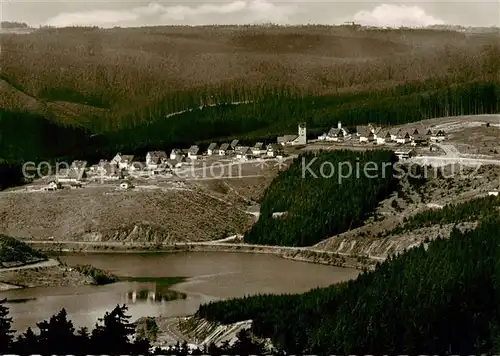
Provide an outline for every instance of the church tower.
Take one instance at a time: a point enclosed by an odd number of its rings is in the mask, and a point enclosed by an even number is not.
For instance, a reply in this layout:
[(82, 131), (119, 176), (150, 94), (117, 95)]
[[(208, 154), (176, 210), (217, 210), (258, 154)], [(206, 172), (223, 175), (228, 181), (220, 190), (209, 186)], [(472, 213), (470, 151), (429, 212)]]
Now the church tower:
[(306, 145), (307, 143), (307, 142), (306, 123), (300, 123), (298, 126), (298, 144), (301, 145)]

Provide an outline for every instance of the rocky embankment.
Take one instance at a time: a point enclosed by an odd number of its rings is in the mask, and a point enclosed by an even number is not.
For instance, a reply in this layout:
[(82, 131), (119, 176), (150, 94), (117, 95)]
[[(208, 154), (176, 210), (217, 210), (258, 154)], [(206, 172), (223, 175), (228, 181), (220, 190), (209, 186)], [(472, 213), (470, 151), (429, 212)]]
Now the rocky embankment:
[(400, 234), (381, 237), (365, 236), (355, 235), (348, 238), (342, 237), (334, 237), (323, 241), (314, 246), (315, 249), (320, 249), (340, 254), (355, 256), (359, 259), (362, 258), (382, 261), (390, 256), (400, 254), (427, 241), (433, 240), (439, 238), (448, 238), (454, 226), (462, 232), (477, 228), (477, 222), (467, 222), (459, 224), (452, 224), (436, 225), (420, 228)]
[(194, 340), (197, 345), (202, 347), (213, 343), (219, 347), (224, 342), (228, 342), (231, 344), (236, 341), (238, 332), (243, 329), (250, 329), (252, 325), (252, 320), (247, 320), (225, 325), (217, 322), (210, 322), (204, 319), (193, 316), (179, 322), (179, 330), (189, 338), (189, 339)]

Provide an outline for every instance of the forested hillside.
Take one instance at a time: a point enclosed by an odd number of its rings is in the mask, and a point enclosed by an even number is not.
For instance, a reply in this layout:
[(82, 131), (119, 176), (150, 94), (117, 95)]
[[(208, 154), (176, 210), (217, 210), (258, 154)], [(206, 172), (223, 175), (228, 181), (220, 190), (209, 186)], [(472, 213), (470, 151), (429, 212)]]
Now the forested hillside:
[(140, 117), (145, 115), (151, 118), (148, 122), (120, 130), (111, 132), (107, 135), (117, 148), (133, 150), (138, 147), (155, 146), (164, 146), (172, 142), (187, 145), (194, 141), (227, 140), (234, 138), (251, 141), (260, 140), (275, 142), (277, 135), (296, 132), (298, 123), (306, 121), (310, 135), (322, 133), (340, 120), (344, 126), (353, 127), (371, 122), (383, 125), (397, 125), (436, 117), (500, 112), (500, 79), (494, 80), (466, 82), (443, 81), (413, 82), (387, 89), (346, 93), (334, 93), (322, 95), (296, 95), (286, 88), (266, 90), (258, 102), (236, 105), (226, 105), (195, 110), (171, 117), (160, 119), (164, 110), (161, 103), (155, 106), (145, 108), (142, 114), (125, 121), (141, 122)]
[(25, 112), (21, 113), (15, 113), (0, 108), (0, 161), (13, 163), (30, 160), (34, 161), (51, 160), (55, 158), (63, 158), (66, 156), (74, 156), (81, 152), (89, 152), (89, 145), (91, 132), (82, 128), (66, 125), (58, 124), (42, 116)]
[(177, 147), (186, 147), (195, 142), (202, 144), (211, 141), (221, 141), (235, 138), (252, 143), (256, 141), (275, 142), (277, 135), (296, 132), (296, 123), (306, 121), (310, 136), (320, 133), (341, 120), (346, 127), (373, 122), (383, 125), (401, 124), (439, 116), (496, 113), (500, 111), (500, 81), (455, 83), (429, 81), (422, 83), (410, 83), (385, 90), (366, 91), (350, 93), (339, 93), (320, 96), (308, 95), (298, 97), (286, 88), (269, 89), (263, 93), (263, 99), (257, 102), (237, 105), (226, 105), (195, 110), (171, 117), (162, 117), (161, 110), (155, 111), (154, 107), (145, 108), (151, 122), (140, 124), (141, 118), (137, 117), (137, 126), (126, 128), (115, 127), (112, 131), (99, 132), (70, 123), (62, 125), (48, 111), (45, 115), (4, 110), (0, 111), (0, 161), (0, 169), (9, 173), (3, 175), (0, 184), (7, 185), (16, 181), (20, 172), (19, 168), (11, 164), (29, 160), (72, 159), (86, 159), (93, 161), (113, 155), (117, 151), (143, 156), (150, 150), (167, 150)]
[[(286, 171), (280, 173), (266, 190), (262, 200), (259, 220), (245, 236), (245, 242), (272, 245), (301, 246), (311, 246), (325, 238), (359, 226), (367, 216), (377, 207), (378, 203), (394, 190), (397, 184), (393, 171), (393, 165), (396, 160), (393, 151), (378, 151), (356, 152), (345, 150), (341, 151), (301, 154)], [(273, 213), (284, 213), (285, 215), (273, 218)]]
[(66, 160), (70, 161), (77, 158), (95, 157), (103, 145), (99, 143), (99, 137), (91, 139), (91, 134), (87, 129), (57, 123), (40, 115), (27, 112), (11, 112), (0, 108), (0, 190), (23, 182), (22, 163), (30, 161), (38, 163), (44, 161), (53, 163), (57, 160)]
[(500, 351), (500, 231), (500, 217), (494, 212), (484, 219), (478, 229), (464, 234), (455, 229), (449, 240), (437, 240), (413, 249), (378, 266), (374, 272), (364, 273), (356, 280), (325, 288), (313, 290), (305, 294), (280, 296), (264, 295), (211, 303), (201, 306), (197, 313), (198, 317), (225, 323), (253, 319), (253, 332), (262, 337), (271, 337), (273, 342), (291, 354), (465, 354), (494, 353)]
[[(49, 29), (45, 28), (23, 36), (2, 35), (2, 78), (26, 94), (45, 102), (71, 103), (69, 110), (77, 116), (82, 104), (104, 109), (103, 117), (94, 119), (92, 130), (107, 131), (157, 119), (167, 114), (203, 105), (260, 100), (271, 89), (278, 93), (282, 87), (295, 96), (330, 94), (339, 91), (368, 91), (432, 79), (441, 82), (448, 79), (454, 84), (495, 77), (500, 72), (498, 34), (469, 35), (461, 32), (417, 29), (380, 29), (354, 28), (347, 26), (299, 26), (295, 27), (263, 26), (227, 26), (165, 27), (97, 29), (81, 27)], [(61, 115), (62, 122), (73, 121), (66, 115)]]
[(340, 120), (348, 127), (373, 122), (383, 125), (401, 124), (439, 116), (493, 113), (500, 112), (500, 50), (497, 34), (467, 36), (454, 31), (352, 29), (348, 27), (308, 26), (290, 28), (246, 26), (189, 27), (173, 27), (114, 29), (83, 28), (41, 29), (25, 35), (2, 34), (2, 54), (0, 112), (0, 170), (7, 173), (0, 178), (0, 187), (19, 182), (19, 162), (28, 160), (85, 158), (91, 161), (110, 156), (118, 151), (143, 156), (150, 150), (162, 150), (236, 138), (251, 143), (258, 141), (275, 142), (277, 135), (296, 132), (296, 123), (306, 121), (309, 135), (321, 133)]

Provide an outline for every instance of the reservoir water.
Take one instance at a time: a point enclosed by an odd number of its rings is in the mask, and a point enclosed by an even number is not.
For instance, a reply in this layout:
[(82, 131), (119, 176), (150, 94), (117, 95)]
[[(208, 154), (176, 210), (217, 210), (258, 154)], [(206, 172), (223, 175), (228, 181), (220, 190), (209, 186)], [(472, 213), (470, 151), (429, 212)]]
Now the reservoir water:
[(145, 316), (183, 316), (195, 313), (200, 304), (211, 301), (249, 295), (269, 293), (301, 293), (316, 287), (326, 286), (357, 277), (359, 270), (287, 260), (274, 255), (243, 253), (211, 252), (187, 252), (189, 253), (109, 254), (70, 254), (62, 256), (61, 260), (69, 265), (88, 264), (107, 270), (119, 276), (138, 277), (187, 277), (185, 281), (170, 287), (170, 291), (185, 293), (185, 299), (170, 300), (172, 292), (165, 291), (156, 282), (120, 282), (103, 286), (47, 287), (12, 290), (0, 293), (0, 297), (19, 301), (7, 304), (13, 321), (13, 328), (18, 331), (23, 331), (30, 326), (36, 330), (36, 323), (49, 318), (64, 307), (76, 328), (83, 326), (92, 329), (99, 318), (118, 304), (127, 304), (132, 320)]

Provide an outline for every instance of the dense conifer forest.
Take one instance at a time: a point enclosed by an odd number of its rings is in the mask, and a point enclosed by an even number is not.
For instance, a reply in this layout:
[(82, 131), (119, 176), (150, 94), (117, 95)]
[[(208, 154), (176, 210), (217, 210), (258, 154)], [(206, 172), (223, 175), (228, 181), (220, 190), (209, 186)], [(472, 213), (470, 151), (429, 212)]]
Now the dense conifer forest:
[(325, 354), (465, 354), (494, 353), (500, 351), (500, 218), (495, 211), (483, 219), (478, 229), (464, 234), (455, 229), (449, 239), (439, 239), (412, 249), (402, 255), (392, 258), (377, 266), (375, 271), (361, 274), (358, 279), (326, 288), (316, 289), (304, 294), (279, 296), (263, 295), (212, 303), (200, 307), (197, 315), (209, 320), (227, 323), (250, 319), (254, 321), (253, 332), (262, 337), (270, 337), (274, 343), (290, 353)]
[[(359, 226), (363, 221), (377, 206), (380, 200), (384, 199), (396, 188), (397, 182), (393, 173), (393, 168), (396, 158), (392, 151), (378, 151), (356, 152), (345, 150), (341, 151), (301, 154), (287, 170), (280, 173), (266, 190), (262, 199), (259, 219), (245, 235), (245, 242), (272, 245), (299, 246), (310, 246), (326, 238)], [(286, 213), (282, 216), (273, 218), (273, 213)]]
[[(15, 184), (20, 181), (20, 163), (26, 161), (87, 159), (90, 163), (105, 157), (109, 158), (118, 151), (144, 156), (148, 150), (167, 150), (177, 147), (186, 147), (196, 142), (202, 145), (210, 141), (225, 141), (235, 138), (252, 143), (256, 141), (275, 142), (277, 135), (296, 132), (296, 124), (303, 121), (307, 123), (309, 133), (312, 137), (340, 121), (347, 127), (373, 122), (383, 125), (396, 125), (440, 116), (493, 113), (500, 112), (500, 86), (498, 81), (479, 81), (453, 84), (448, 82), (427, 81), (410, 83), (385, 90), (334, 94), (318, 96), (304, 94), (300, 96), (285, 88), (264, 90), (260, 101), (230, 106), (230, 104), (193, 110), (168, 118), (163, 115), (169, 103), (161, 103), (161, 108), (149, 107), (144, 109), (148, 117), (147, 123), (141, 118), (129, 120), (126, 115), (110, 127), (83, 124), (72, 122), (62, 124), (48, 113), (42, 114), (23, 112), (14, 112), (2, 109), (0, 113), (0, 168), (3, 172), (0, 187)], [(102, 117), (99, 122), (106, 126), (107, 119)]]
[[(277, 135), (296, 132), (297, 123), (305, 121), (313, 137), (341, 121), (345, 127), (353, 127), (371, 122), (386, 126), (402, 124), (432, 118), (446, 116), (489, 113), (496, 113), (500, 111), (500, 81), (491, 81), (458, 82), (447, 81), (441, 82), (434, 81), (411, 83), (384, 90), (374, 90), (352, 93), (334, 93), (326, 95), (294, 94), (291, 90), (281, 89), (265, 90), (260, 100), (250, 103), (235, 105), (230, 104), (194, 110), (165, 119), (161, 119), (169, 106), (167, 102), (160, 103), (156, 106), (148, 107), (135, 118), (124, 117), (122, 122), (127, 127), (126, 121), (140, 123), (108, 134), (115, 145), (132, 150), (149, 145), (165, 146), (173, 142), (189, 145), (192, 141), (225, 140), (236, 138), (249, 141), (261, 140), (275, 142)], [(144, 116), (149, 118), (141, 125)]]

